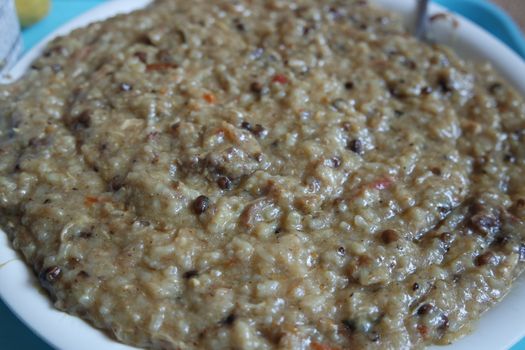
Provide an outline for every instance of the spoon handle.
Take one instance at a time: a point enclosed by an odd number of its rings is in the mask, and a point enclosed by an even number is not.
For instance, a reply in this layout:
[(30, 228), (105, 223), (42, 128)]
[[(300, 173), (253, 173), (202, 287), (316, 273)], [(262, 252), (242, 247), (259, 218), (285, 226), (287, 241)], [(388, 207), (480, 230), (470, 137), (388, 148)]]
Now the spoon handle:
[(425, 38), (426, 30), (426, 25), (428, 6), (429, 0), (417, 0), (416, 19), (414, 35), (419, 39), (423, 39)]

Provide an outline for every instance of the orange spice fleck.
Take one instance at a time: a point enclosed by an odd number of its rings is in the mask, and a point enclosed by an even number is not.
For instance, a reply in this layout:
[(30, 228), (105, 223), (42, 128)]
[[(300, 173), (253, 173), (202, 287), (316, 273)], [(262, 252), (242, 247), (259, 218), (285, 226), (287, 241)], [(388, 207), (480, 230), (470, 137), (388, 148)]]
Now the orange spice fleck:
[(177, 65), (170, 63), (151, 63), (153, 64), (148, 64), (146, 67), (146, 71), (159, 71), (168, 69), (173, 68), (177, 68)]
[(84, 203), (86, 206), (90, 206), (97, 203), (107, 203), (111, 202), (111, 198), (107, 197), (106, 197), (87, 196), (84, 199)]
[(272, 82), (281, 84), (285, 84), (288, 83), (288, 79), (285, 75), (281, 74), (277, 74), (272, 78)]
[(99, 199), (96, 197), (90, 196), (86, 196), (84, 200), (84, 204), (87, 206), (90, 206), (94, 204), (99, 202)]
[(339, 348), (334, 347), (316, 342), (312, 342), (311, 345), (311, 349), (314, 350), (339, 350)]
[(211, 93), (205, 93), (203, 96), (203, 98), (206, 102), (210, 104), (214, 104), (216, 101), (216, 96)]
[(425, 338), (428, 336), (428, 327), (427, 327), (424, 325), (418, 325), (417, 328), (418, 331), (424, 339)]

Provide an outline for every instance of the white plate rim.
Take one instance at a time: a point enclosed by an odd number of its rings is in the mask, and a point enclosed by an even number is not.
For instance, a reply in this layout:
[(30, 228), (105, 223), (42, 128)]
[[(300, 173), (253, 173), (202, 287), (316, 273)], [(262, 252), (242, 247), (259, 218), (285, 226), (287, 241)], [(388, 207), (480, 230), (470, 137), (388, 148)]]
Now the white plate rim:
[[(0, 280), (11, 282), (0, 284), (0, 297), (16, 316), (50, 345), (58, 349), (89, 350), (93, 349), (110, 350), (130, 350), (135, 348), (118, 343), (80, 319), (54, 309), (47, 296), (35, 287), (37, 283), (32, 271), (21, 259), (18, 253), (13, 250), (5, 234), (0, 233)], [(483, 58), (493, 63), (498, 71), (525, 96), (525, 62), (509, 48), (491, 34), (468, 20), (458, 15), (454, 15), (460, 26), (456, 29), (452, 29), (449, 23), (437, 22), (430, 27), (430, 31), (438, 42), (444, 42), (467, 58)], [(525, 336), (525, 279), (523, 275), (504, 300), (486, 313), (478, 323), (474, 332), (450, 346), (442, 347), (431, 347), (431, 349), (462, 350), (475, 349), (485, 349), (502, 350), (507, 349)], [(74, 29), (111, 16), (143, 7), (152, 0), (113, 0), (100, 5), (70, 21), (47, 36), (37, 45), (27, 52), (21, 60), (11, 69), (9, 77), (0, 77), (0, 82), (8, 82), (19, 77), (42, 51), (47, 43), (58, 35), (64, 35)], [(413, 10), (413, 0), (372, 0), (377, 4), (401, 14), (409, 18)], [(431, 13), (445, 12), (443, 8), (433, 4), (430, 9)]]

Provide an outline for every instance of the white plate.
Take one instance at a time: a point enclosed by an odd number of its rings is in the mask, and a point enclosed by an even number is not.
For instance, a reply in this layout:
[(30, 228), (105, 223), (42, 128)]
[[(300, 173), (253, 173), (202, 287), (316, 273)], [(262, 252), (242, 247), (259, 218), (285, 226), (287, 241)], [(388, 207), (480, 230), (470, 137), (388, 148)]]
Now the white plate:
[[(100, 331), (95, 329), (80, 319), (55, 310), (46, 296), (36, 287), (37, 283), (32, 273), (10, 246), (5, 234), (0, 231), (0, 282), (0, 296), (16, 315), (50, 344), (59, 349), (92, 350), (130, 350), (135, 348), (117, 343)], [(459, 16), (454, 16), (459, 24), (456, 29), (448, 21), (438, 21), (430, 26), (430, 34), (436, 41), (450, 45), (463, 57), (478, 60), (482, 59), (491, 61), (498, 71), (525, 96), (525, 62), (496, 38), (471, 22)], [(525, 279), (522, 277), (503, 301), (484, 315), (474, 333), (447, 347), (433, 347), (433, 349), (452, 350), (488, 349), (493, 350), (505, 350), (525, 336)], [(112, 0), (86, 13), (63, 26), (26, 54), (10, 72), (10, 77), (3, 77), (4, 82), (19, 78), (42, 51), (46, 42), (57, 35), (65, 34), (73, 29), (118, 13), (130, 11), (145, 6), (150, 0)], [(403, 15), (408, 24), (413, 17), (415, 0), (372, 0), (378, 4)], [(442, 7), (432, 6), (431, 13), (443, 12)]]

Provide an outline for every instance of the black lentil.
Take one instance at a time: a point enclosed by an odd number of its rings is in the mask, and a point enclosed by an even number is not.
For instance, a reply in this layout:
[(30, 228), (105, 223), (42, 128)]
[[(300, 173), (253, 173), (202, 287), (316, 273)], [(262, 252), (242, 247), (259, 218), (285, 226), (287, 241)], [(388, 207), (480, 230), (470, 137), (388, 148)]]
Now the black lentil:
[(452, 85), (447, 76), (443, 75), (441, 75), (438, 79), (437, 84), (441, 91), (446, 94), (451, 92), (454, 90)]
[(438, 167), (432, 167), (430, 170), (433, 174), (437, 176), (441, 176), (442, 174), (442, 170)]
[(486, 252), (476, 257), (475, 261), (475, 265), (478, 266), (482, 266), (490, 264), (494, 259), (494, 255), (493, 253), (489, 251), (490, 252)]
[(422, 95), (429, 95), (431, 94), (433, 90), (432, 87), (428, 86), (425, 86), (421, 88), (420, 93)]
[(388, 230), (384, 230), (381, 234), (381, 237), (382, 241), (386, 244), (394, 243), (395, 242), (399, 239), (399, 235), (398, 234), (395, 230), (390, 229), (386, 229)]
[(220, 188), (224, 190), (228, 190), (231, 189), (232, 185), (232, 181), (226, 176), (221, 176), (217, 179), (217, 183)]
[(363, 146), (362, 142), (358, 139), (354, 139), (349, 142), (347, 147), (352, 151), (357, 154), (361, 155), (363, 152)]
[(447, 315), (443, 314), (441, 316), (441, 323), (438, 328), (438, 329), (443, 330), (445, 330), (449, 328), (449, 319)]
[(204, 213), (207, 209), (209, 205), (209, 198), (203, 195), (201, 195), (197, 197), (193, 203), (193, 209), (195, 213), (199, 215), (200, 214)]
[(420, 306), (417, 311), (417, 314), (421, 316), (421, 315), (425, 315), (431, 312), (433, 308), (433, 305), (428, 303)]
[(57, 266), (51, 266), (44, 270), (39, 276), (40, 280), (45, 287), (50, 285), (52, 284), (59, 279), (62, 273), (61, 267)]
[(93, 236), (93, 232), (89, 231), (82, 231), (79, 233), (79, 237), (84, 239), (88, 239), (92, 237)]
[(261, 83), (257, 82), (252, 82), (250, 85), (250, 91), (256, 94), (261, 94), (261, 93), (263, 90), (263, 85)]

